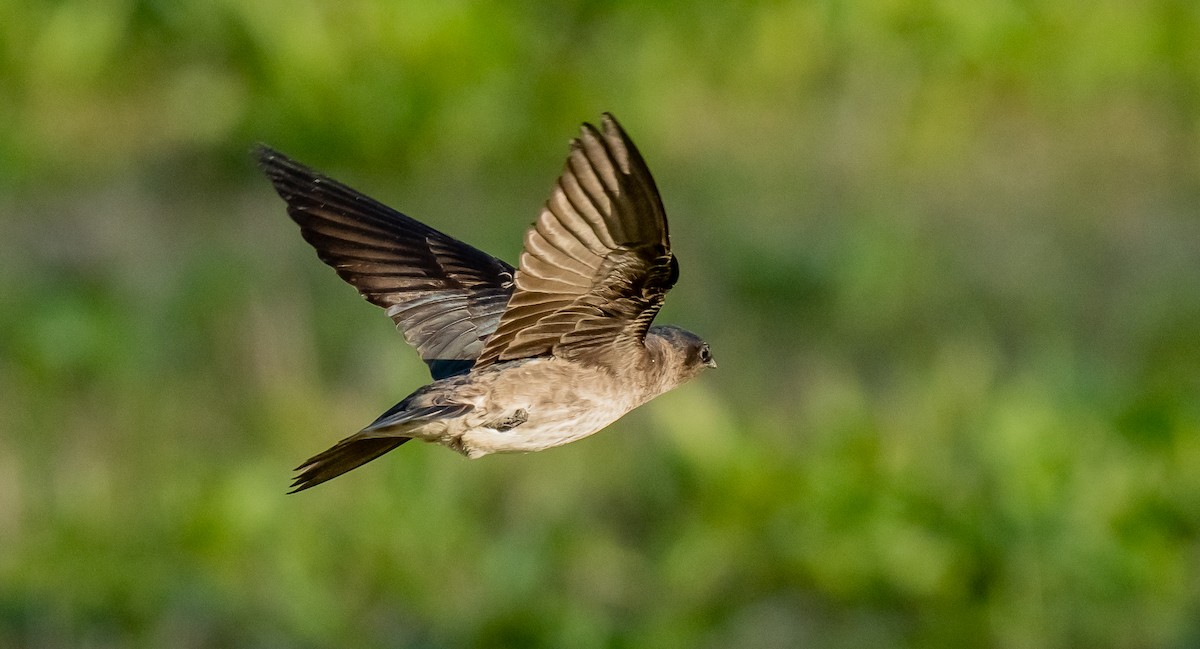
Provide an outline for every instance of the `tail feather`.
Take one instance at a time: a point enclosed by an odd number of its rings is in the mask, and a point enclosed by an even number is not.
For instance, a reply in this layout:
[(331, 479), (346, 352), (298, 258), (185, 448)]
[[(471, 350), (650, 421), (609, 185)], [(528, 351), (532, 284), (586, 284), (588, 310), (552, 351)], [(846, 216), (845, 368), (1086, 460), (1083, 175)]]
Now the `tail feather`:
[(302, 491), (339, 476), (387, 453), (412, 438), (399, 434), (428, 421), (457, 417), (471, 410), (472, 406), (465, 404), (451, 404), (407, 409), (410, 402), (407, 398), (382, 415), (368, 427), (307, 460), (294, 470), (302, 472), (293, 480), (291, 493)]
[(409, 437), (364, 437), (355, 435), (341, 441), (329, 449), (307, 460), (295, 470), (303, 472), (293, 480), (291, 493), (295, 493), (312, 487), (339, 476), (387, 453), (408, 441)]

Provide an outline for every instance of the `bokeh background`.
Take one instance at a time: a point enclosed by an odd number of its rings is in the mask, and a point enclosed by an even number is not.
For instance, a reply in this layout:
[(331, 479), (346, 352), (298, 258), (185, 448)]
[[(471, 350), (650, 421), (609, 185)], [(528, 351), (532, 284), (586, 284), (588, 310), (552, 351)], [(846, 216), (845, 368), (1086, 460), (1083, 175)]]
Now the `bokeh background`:
[[(511, 2), (0, 0), (0, 647), (1200, 647), (1200, 5), (1189, 0), (777, 2)], [(692, 328), (710, 340), (721, 367), (584, 441), (540, 454), (466, 460), (442, 449), (417, 444), (303, 495), (285, 496), (291, 466), (365, 424), (428, 377), (386, 318), (318, 262), (247, 154), (263, 140), (439, 228), (513, 262), (580, 122), (614, 111), (638, 143), (661, 185), (684, 275), (659, 319)]]

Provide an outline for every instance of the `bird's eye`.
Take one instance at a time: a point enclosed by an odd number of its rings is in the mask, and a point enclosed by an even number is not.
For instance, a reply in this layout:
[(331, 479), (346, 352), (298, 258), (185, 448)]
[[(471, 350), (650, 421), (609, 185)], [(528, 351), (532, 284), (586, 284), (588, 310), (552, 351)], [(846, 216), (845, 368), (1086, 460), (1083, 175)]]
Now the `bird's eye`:
[(711, 353), (709, 347), (703, 346), (700, 350), (699, 354), (699, 358), (702, 363), (707, 363), (712, 360)]

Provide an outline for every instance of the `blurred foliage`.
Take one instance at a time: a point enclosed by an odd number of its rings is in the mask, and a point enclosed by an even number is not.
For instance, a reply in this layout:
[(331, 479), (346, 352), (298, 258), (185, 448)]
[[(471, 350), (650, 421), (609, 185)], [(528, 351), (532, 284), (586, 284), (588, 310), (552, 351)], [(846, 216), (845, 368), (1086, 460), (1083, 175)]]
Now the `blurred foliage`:
[[(1200, 4), (1183, 0), (778, 2), (512, 2), (0, 0), (0, 566), (0, 647), (181, 647), (730, 647), (1193, 647), (1200, 642)], [(665, 197), (684, 274), (659, 321), (686, 325), (711, 341), (721, 369), (646, 406), (594, 438), (540, 454), (467, 461), (440, 448), (412, 446), (312, 492), (284, 496), (288, 467), (364, 424), (428, 377), (386, 319), (316, 261), (245, 152), (262, 139), (448, 232), (513, 261), (578, 122), (617, 113), (648, 159)]]

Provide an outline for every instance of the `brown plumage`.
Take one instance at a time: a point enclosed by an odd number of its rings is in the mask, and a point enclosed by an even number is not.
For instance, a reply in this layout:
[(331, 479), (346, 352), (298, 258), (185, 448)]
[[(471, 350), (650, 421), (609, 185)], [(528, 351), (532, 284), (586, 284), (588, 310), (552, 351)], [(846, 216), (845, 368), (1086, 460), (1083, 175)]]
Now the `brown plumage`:
[(680, 328), (649, 326), (680, 272), (669, 242), (666, 217), (654, 181), (639, 152), (612, 115), (604, 114), (600, 129), (584, 124), (549, 200), (526, 237), (518, 269), (387, 207), (262, 145), (255, 151), (258, 161), (319, 257), (374, 304), (382, 306), (429, 366), (435, 381), (415, 391), (367, 427), (300, 465), (294, 491), (309, 488), (368, 462), (413, 438), (442, 444), (473, 458), (491, 453), (533, 451), (563, 444), (596, 432), (626, 412), (715, 365), (705, 342)]

